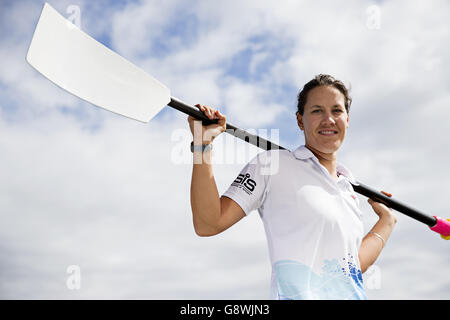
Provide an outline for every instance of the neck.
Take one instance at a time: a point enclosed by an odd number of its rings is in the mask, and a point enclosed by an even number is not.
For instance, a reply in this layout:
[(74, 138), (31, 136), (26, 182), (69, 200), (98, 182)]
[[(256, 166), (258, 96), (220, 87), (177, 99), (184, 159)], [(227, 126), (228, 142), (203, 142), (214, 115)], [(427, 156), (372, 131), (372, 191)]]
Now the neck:
[(305, 146), (316, 156), (319, 161), (327, 170), (330, 174), (332, 178), (336, 180), (337, 178), (337, 151), (332, 153), (324, 153), (306, 144)]

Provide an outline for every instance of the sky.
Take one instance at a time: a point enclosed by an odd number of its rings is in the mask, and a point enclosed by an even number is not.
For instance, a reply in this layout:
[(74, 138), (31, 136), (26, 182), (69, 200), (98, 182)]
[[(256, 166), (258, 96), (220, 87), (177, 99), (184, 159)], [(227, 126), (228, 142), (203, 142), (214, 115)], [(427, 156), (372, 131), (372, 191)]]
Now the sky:
[[(39, 0), (0, 1), (0, 191), (0, 299), (268, 299), (271, 269), (263, 225), (256, 211), (226, 231), (214, 237), (197, 237), (193, 229), (189, 194), (192, 164), (187, 116), (167, 107), (146, 125), (95, 107), (57, 87), (27, 64), (25, 57), (44, 2)], [(279, 144), (291, 150), (305, 142), (295, 122), (296, 97), (301, 87), (318, 73), (330, 73), (351, 88), (350, 126), (338, 160), (350, 169), (358, 180), (376, 189), (391, 192), (394, 198), (429, 214), (450, 218), (447, 202), (450, 148), (448, 112), (450, 103), (450, 26), (448, 1), (312, 1), (236, 1), (65, 1), (48, 1), (56, 10), (76, 24), (85, 32), (124, 57), (169, 87), (172, 95), (191, 104), (200, 103), (218, 107), (231, 124), (269, 136), (275, 129)], [(450, 299), (449, 243), (420, 223), (397, 212), (398, 222), (382, 253), (373, 266), (363, 276), (369, 299)], [(219, 193), (224, 192), (245, 164), (260, 150), (224, 134), (214, 141), (214, 173)], [(376, 223), (377, 217), (363, 196), (359, 195), (366, 232)]]

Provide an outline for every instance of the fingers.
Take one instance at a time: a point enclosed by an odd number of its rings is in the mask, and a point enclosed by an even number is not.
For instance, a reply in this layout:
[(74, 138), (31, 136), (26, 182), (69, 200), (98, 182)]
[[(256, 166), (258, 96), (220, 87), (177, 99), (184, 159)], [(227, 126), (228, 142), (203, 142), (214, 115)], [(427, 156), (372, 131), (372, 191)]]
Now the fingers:
[(223, 115), (217, 110), (211, 107), (204, 105), (196, 104), (195, 106), (199, 108), (209, 119), (219, 119), (223, 117)]
[(383, 191), (380, 192), (389, 197), (392, 197), (392, 193), (391, 195), (390, 193)]
[(226, 116), (222, 114), (221, 114), (219, 110), (216, 110), (216, 113), (219, 119), (218, 124), (224, 127), (225, 129), (226, 125)]

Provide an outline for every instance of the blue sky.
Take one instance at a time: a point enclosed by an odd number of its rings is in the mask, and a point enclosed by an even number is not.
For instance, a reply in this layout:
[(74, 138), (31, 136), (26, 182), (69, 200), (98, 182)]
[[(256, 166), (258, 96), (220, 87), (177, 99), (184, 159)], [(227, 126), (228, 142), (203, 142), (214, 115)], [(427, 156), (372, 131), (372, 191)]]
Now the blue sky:
[[(270, 266), (263, 226), (257, 214), (252, 214), (219, 236), (199, 239), (193, 232), (189, 200), (191, 161), (188, 146), (191, 139), (185, 116), (167, 107), (148, 124), (142, 124), (97, 108), (65, 92), (40, 75), (26, 63), (25, 56), (44, 1), (10, 1), (0, 3), (0, 216), (0, 298), (79, 298), (170, 299), (265, 299), (269, 297)], [(349, 131), (338, 158), (364, 183), (390, 192), (398, 199), (430, 214), (448, 217), (447, 191), (449, 149), (448, 128), (450, 47), (445, 40), (450, 37), (449, 3), (445, 1), (348, 1), (345, 5), (332, 1), (103, 1), (49, 1), (64, 16), (70, 4), (79, 6), (82, 29), (168, 86), (174, 96), (192, 104), (201, 103), (219, 107), (231, 124), (247, 129), (278, 129), (282, 146), (293, 149), (304, 141), (295, 121), (296, 95), (303, 84), (319, 73), (330, 73), (351, 86), (352, 104)], [(449, 299), (448, 243), (422, 225), (398, 213), (399, 221), (382, 254), (375, 264), (381, 287), (367, 288), (370, 299)], [(245, 163), (259, 151), (222, 134), (215, 142), (215, 176), (219, 192), (224, 192)], [(82, 285), (80, 290), (68, 290), (66, 268), (71, 265), (80, 265)], [(360, 197), (366, 231), (376, 222), (376, 217), (364, 198)], [(379, 28), (371, 28), (366, 8), (376, 4), (381, 17)], [(369, 273), (364, 276), (369, 287), (375, 278)], [(184, 150), (180, 157), (174, 150)], [(430, 278), (430, 265), (435, 276)]]

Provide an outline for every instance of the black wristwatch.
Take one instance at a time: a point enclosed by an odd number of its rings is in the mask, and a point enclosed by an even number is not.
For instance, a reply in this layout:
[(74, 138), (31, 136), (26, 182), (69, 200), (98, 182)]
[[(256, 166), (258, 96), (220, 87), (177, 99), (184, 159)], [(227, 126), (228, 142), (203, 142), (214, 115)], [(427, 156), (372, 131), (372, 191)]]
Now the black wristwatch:
[(206, 152), (212, 150), (212, 143), (208, 144), (196, 145), (195, 146), (193, 140), (191, 143), (191, 152)]

